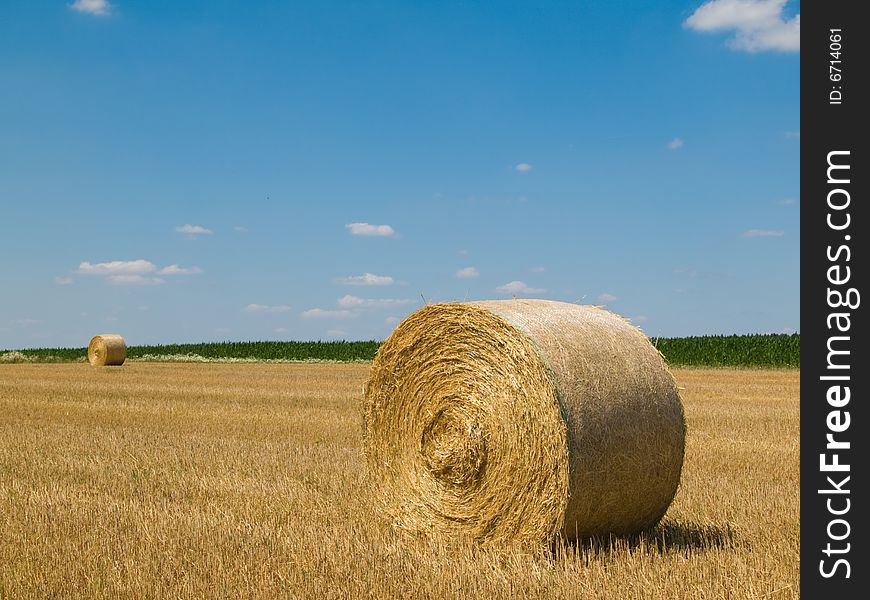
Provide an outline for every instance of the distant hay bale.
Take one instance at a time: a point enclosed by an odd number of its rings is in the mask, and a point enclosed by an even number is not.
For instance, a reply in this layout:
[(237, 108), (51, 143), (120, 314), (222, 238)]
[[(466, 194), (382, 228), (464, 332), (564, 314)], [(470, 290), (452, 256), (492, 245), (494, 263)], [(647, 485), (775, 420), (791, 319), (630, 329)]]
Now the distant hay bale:
[(127, 349), (126, 344), (122, 336), (117, 334), (101, 334), (93, 337), (88, 346), (88, 361), (93, 366), (117, 366), (122, 365), (125, 361), (127, 353)]
[(662, 358), (641, 331), (617, 315), (600, 308), (541, 300), (511, 300), (427, 305), (406, 318), (379, 349), (366, 390), (363, 411), (365, 451), (374, 486), (383, 508), (399, 528), (415, 532), (436, 532), (468, 536), (485, 543), (504, 542), (545, 543), (559, 534), (568, 540), (602, 534), (630, 534), (658, 523), (676, 494), (683, 462), (685, 435), (684, 415), (676, 385)]

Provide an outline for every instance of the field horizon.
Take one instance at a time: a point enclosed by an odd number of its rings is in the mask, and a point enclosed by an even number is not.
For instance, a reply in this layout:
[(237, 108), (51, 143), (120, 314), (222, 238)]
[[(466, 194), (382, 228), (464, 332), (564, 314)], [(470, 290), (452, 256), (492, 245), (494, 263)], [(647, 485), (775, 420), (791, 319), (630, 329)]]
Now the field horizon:
[[(273, 341), (211, 342), (156, 345), (128, 345), (127, 358), (136, 361), (167, 362), (366, 362), (372, 360), (382, 342), (374, 340), (362, 341)], [(693, 336), (677, 338), (649, 338), (671, 366), (744, 367), (771, 368), (800, 368), (800, 333), (788, 334), (746, 334)], [(87, 357), (87, 347), (70, 348), (33, 348), (0, 350), (0, 364), (27, 362), (55, 363), (85, 361)]]

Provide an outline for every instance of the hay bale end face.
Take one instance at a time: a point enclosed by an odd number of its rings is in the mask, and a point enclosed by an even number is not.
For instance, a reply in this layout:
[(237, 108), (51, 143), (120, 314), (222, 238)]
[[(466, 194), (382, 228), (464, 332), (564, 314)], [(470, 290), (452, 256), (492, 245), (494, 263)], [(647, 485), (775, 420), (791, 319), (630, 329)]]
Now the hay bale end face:
[(541, 300), (510, 300), (429, 305), (408, 316), (382, 345), (374, 361), (363, 405), (364, 445), (369, 469), (383, 508), (399, 528), (417, 532), (435, 532), (469, 536), (483, 542), (547, 543), (559, 533), (568, 540), (602, 534), (630, 534), (659, 522), (676, 494), (683, 462), (685, 423), (678, 391), (662, 357), (640, 330), (616, 315), (600, 308)]
[(88, 361), (93, 366), (120, 366), (126, 361), (127, 349), (126, 344), (122, 336), (117, 334), (101, 334), (93, 337), (88, 346)]

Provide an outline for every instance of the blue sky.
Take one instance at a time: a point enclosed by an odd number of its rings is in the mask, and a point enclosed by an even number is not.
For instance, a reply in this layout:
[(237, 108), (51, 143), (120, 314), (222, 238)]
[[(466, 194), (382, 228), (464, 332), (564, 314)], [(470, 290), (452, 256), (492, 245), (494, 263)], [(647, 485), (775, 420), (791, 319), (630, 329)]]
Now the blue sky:
[(91, 0), (7, 0), (0, 4), (0, 218), (0, 282), (0, 348), (85, 344), (95, 332), (121, 332), (131, 344), (232, 339), (382, 339), (405, 316), (426, 301), (532, 297), (603, 305), (631, 319), (651, 335), (799, 331), (799, 4), (780, 0), (737, 0), (646, 2), (258, 2)]

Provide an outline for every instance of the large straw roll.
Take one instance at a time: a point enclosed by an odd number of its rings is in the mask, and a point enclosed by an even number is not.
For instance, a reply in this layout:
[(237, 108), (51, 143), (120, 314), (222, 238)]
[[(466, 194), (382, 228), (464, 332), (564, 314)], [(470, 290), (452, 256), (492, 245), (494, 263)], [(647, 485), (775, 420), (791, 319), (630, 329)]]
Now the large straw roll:
[(543, 543), (559, 534), (568, 539), (601, 534), (627, 534), (652, 526), (661, 519), (676, 493), (683, 461), (685, 434), (683, 410), (675, 383), (661, 356), (642, 333), (619, 316), (599, 308), (541, 300), (512, 300), (428, 305), (407, 317), (381, 347), (374, 361), (364, 400), (364, 445), (370, 472), (384, 509), (398, 527), (412, 531), (466, 535), (486, 543), (504, 541)]
[(121, 365), (125, 362), (127, 351), (126, 343), (121, 335), (115, 334), (101, 334), (93, 337), (88, 346), (88, 361), (93, 366), (117, 366)]

